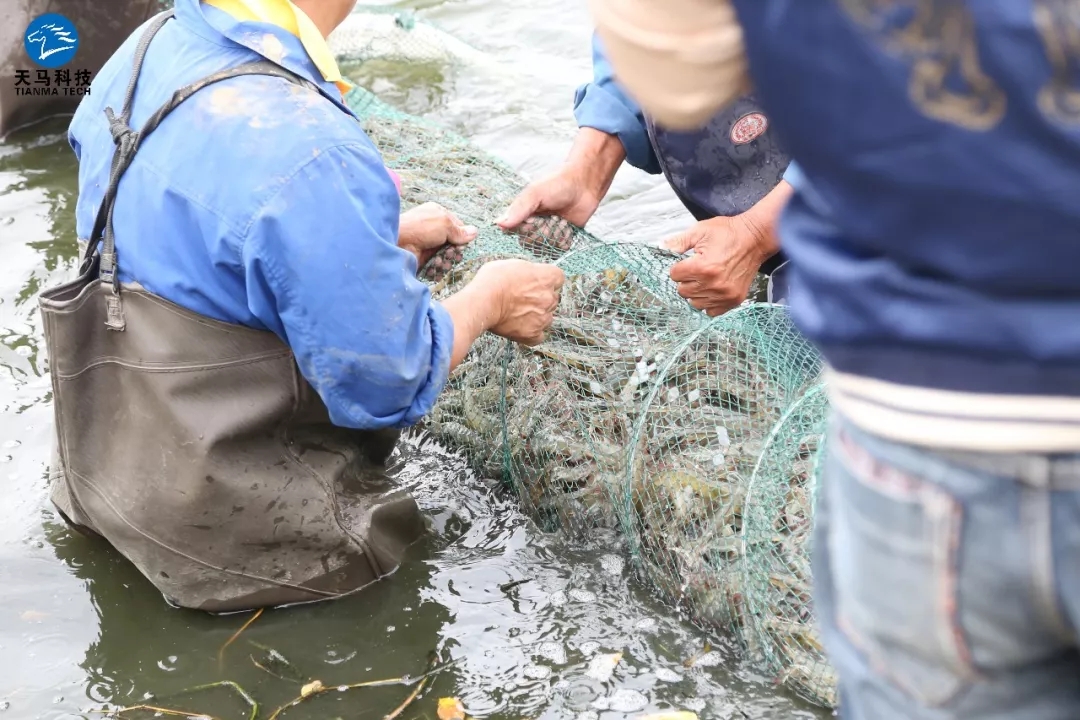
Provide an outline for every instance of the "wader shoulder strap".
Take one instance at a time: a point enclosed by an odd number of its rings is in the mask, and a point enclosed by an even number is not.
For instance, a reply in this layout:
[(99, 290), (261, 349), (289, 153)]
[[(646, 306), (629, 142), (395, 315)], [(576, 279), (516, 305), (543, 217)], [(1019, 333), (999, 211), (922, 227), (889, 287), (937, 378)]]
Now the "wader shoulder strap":
[(88, 268), (101, 241), (99, 269), (99, 280), (110, 285), (112, 293), (107, 299), (107, 312), (106, 327), (121, 332), (125, 327), (120, 298), (119, 274), (113, 229), (113, 214), (119, 182), (134, 158), (143, 140), (179, 105), (204, 87), (230, 78), (247, 75), (263, 75), (277, 77), (319, 92), (313, 83), (267, 60), (256, 61), (219, 71), (175, 91), (170, 99), (154, 112), (139, 131), (133, 130), (129, 124), (137, 83), (146, 52), (153, 37), (174, 14), (169, 10), (158, 15), (148, 26), (141, 37), (134, 56), (133, 69), (120, 115), (116, 115), (111, 107), (106, 107), (105, 112), (116, 148), (111, 165), (110, 178), (87, 247), (83, 268)]

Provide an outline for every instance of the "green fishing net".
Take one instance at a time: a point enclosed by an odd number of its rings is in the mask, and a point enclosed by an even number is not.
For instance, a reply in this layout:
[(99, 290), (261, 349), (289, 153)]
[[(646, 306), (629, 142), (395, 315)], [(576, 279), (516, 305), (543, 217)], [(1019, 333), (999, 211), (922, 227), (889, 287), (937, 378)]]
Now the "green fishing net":
[[(835, 680), (817, 641), (810, 595), (809, 542), (817, 468), (827, 410), (818, 355), (796, 330), (783, 306), (752, 302), (715, 319), (694, 310), (679, 296), (668, 274), (678, 255), (643, 244), (605, 242), (559, 218), (532, 218), (520, 231), (504, 233), (493, 223), (526, 184), (512, 169), (461, 136), (426, 119), (394, 108), (369, 90), (357, 88), (345, 98), (388, 165), (401, 177), (403, 210), (436, 201), (479, 229), (479, 237), (467, 247), (442, 252), (419, 271), (437, 300), (463, 289), (483, 264), (508, 257), (558, 264), (567, 275), (553, 326), (543, 344), (529, 348), (486, 334), (452, 375), (423, 428), (438, 441), (463, 453), (477, 472), (505, 481), (541, 528), (583, 536), (601, 528), (624, 536), (638, 574), (667, 602), (686, 611), (698, 624), (732, 638), (765, 670), (814, 703), (835, 706)], [(355, 28), (390, 22), (387, 36), (339, 38), (337, 48), (353, 43), (345, 57), (373, 63), (380, 47), (390, 56), (422, 38), (423, 22), (380, 14)]]
[(797, 400), (772, 429), (758, 459), (748, 490), (744, 526), (745, 557), (742, 579), (744, 589), (743, 634), (750, 652), (801, 696), (820, 704), (834, 707), (836, 679), (827, 662), (814, 624), (809, 553), (818, 470), (824, 444), (827, 404), (823, 385), (815, 384)]

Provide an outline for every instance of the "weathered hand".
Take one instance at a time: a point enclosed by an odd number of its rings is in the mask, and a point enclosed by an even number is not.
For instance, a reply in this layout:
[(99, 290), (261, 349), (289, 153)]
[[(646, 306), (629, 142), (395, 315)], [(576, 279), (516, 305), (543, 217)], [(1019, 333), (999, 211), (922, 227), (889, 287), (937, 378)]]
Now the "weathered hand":
[(746, 299), (752, 282), (762, 263), (775, 252), (752, 224), (738, 216), (715, 218), (697, 223), (688, 230), (664, 241), (664, 247), (679, 253), (695, 250), (693, 256), (672, 266), (669, 277), (677, 284), (679, 296), (685, 297), (694, 308), (705, 311), (709, 316), (718, 316), (737, 306)]
[(413, 253), (418, 258), (418, 267), (423, 267), (445, 244), (464, 245), (474, 240), (478, 232), (475, 227), (466, 225), (450, 211), (435, 203), (429, 202), (402, 213), (400, 217), (398, 246)]
[(544, 341), (546, 332), (552, 323), (554, 313), (558, 306), (562, 286), (565, 280), (564, 272), (554, 265), (515, 259), (507, 259), (489, 262), (480, 268), (471, 284), (480, 288), (489, 287), (494, 289), (494, 299), (489, 329), (492, 333), (525, 345), (535, 345)]
[(595, 212), (610, 186), (626, 154), (618, 137), (585, 126), (579, 130), (566, 163), (556, 172), (544, 179), (529, 185), (511, 204), (497, 224), (504, 230), (514, 230), (533, 216), (552, 215), (560, 217), (579, 227), (584, 227)]
[(529, 219), (538, 215), (553, 215), (561, 217), (579, 227), (583, 227), (596, 211), (601, 199), (588, 190), (582, 172), (574, 166), (568, 165), (543, 180), (530, 184), (510, 205), (503, 217), (499, 219), (498, 224), (504, 230), (516, 229)]

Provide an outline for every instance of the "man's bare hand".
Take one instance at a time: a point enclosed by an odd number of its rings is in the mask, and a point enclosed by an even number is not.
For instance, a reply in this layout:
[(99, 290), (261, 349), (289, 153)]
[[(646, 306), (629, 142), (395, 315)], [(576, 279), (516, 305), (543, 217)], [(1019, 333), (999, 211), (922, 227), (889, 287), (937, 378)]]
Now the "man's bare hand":
[(580, 129), (570, 154), (562, 168), (546, 178), (529, 185), (511, 204), (497, 224), (505, 231), (514, 230), (531, 217), (539, 215), (552, 215), (560, 217), (579, 227), (584, 227), (595, 212), (611, 184), (617, 171), (626, 156), (619, 138), (587, 127)]
[(543, 342), (559, 303), (560, 294), (565, 278), (563, 271), (554, 265), (530, 262), (516, 259), (491, 261), (480, 268), (470, 285), (494, 288), (492, 313), (492, 320), (488, 327), (490, 332), (519, 343), (531, 346)]
[(691, 306), (712, 316), (718, 316), (739, 305), (746, 299), (753, 280), (761, 265), (773, 253), (752, 226), (738, 216), (715, 218), (697, 223), (688, 230), (665, 241), (664, 247), (679, 253), (694, 251), (694, 256), (673, 265), (669, 275), (677, 285), (679, 294), (688, 300)]
[(583, 227), (596, 211), (601, 199), (587, 190), (584, 177), (580, 170), (571, 166), (566, 166), (548, 177), (530, 185), (514, 200), (497, 224), (504, 230), (512, 230), (517, 228), (530, 218), (540, 215), (553, 215), (561, 217), (579, 227)]
[(423, 267), (444, 245), (449, 244), (458, 246), (467, 244), (477, 237), (477, 229), (464, 223), (447, 209), (430, 201), (401, 214), (399, 224), (399, 235), (398, 246), (411, 252), (418, 257), (418, 267)]

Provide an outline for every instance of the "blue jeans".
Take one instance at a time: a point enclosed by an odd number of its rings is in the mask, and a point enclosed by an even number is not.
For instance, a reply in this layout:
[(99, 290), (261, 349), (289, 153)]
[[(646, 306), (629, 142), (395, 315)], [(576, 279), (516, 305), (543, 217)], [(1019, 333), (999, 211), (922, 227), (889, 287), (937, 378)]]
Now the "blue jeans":
[(1026, 455), (940, 452), (894, 443), (859, 431), (842, 418), (832, 418), (815, 525), (813, 566), (817, 615), (827, 653), (838, 674), (840, 715), (847, 720), (1080, 720), (1080, 658), (1075, 627), (1080, 617), (1080, 455)]

